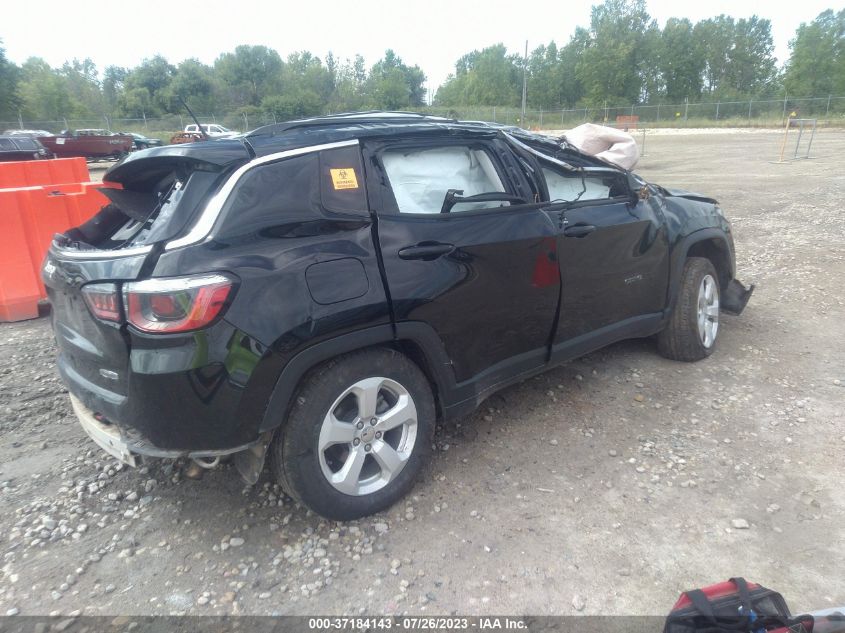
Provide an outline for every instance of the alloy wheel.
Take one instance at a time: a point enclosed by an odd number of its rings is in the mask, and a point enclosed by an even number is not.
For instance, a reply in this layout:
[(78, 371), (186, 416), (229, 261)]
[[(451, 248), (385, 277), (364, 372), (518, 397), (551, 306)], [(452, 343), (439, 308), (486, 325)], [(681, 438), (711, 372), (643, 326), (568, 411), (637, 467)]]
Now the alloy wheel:
[(334, 402), (323, 420), (318, 441), (319, 462), (324, 476), (333, 487), (344, 494), (355, 496), (371, 494), (383, 488), (396, 478), (406, 465), (413, 451), (417, 436), (417, 412), (414, 400), (406, 388), (394, 380), (383, 377), (371, 377), (359, 381), (348, 387)]
[(719, 326), (719, 291), (717, 282), (711, 275), (707, 274), (703, 278), (700, 285), (698, 295), (697, 313), (698, 331), (701, 342), (704, 347), (709, 349), (715, 342)]

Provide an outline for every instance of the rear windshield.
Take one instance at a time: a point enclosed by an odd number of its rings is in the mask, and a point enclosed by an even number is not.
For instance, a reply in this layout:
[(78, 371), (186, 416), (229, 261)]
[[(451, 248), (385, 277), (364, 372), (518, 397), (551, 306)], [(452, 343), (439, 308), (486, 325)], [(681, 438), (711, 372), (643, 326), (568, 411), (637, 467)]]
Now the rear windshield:
[(204, 202), (220, 177), (219, 173), (199, 170), (191, 171), (185, 168), (170, 169), (159, 172), (153, 172), (148, 179), (132, 188), (118, 189), (105, 188), (99, 189), (110, 201), (89, 221), (64, 233), (63, 248), (113, 250), (142, 246), (171, 239), (183, 229)]

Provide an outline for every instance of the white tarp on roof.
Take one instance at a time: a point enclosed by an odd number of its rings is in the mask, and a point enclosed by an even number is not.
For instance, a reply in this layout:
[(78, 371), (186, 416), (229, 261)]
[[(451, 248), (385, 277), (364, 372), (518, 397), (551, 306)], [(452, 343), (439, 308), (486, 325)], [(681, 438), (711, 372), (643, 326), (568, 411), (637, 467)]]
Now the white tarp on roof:
[(626, 169), (631, 169), (637, 164), (639, 157), (639, 151), (633, 136), (624, 131), (613, 128), (590, 123), (585, 123), (571, 130), (564, 135), (566, 141), (585, 153), (590, 154)]

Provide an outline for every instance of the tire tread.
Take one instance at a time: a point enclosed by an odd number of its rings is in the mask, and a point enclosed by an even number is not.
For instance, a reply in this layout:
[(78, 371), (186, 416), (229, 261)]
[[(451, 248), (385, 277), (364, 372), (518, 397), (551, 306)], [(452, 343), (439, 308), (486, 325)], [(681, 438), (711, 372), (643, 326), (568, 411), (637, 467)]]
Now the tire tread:
[[(416, 364), (398, 351), (388, 348), (372, 348), (342, 355), (318, 366), (308, 373), (296, 393), (285, 423), (278, 429), (270, 448), (270, 465), (278, 483), (291, 498), (327, 518), (337, 520), (352, 520), (383, 510), (402, 498), (410, 489), (429, 452), (435, 426), (434, 400), (428, 380)], [(318, 464), (314, 470), (315, 450), (312, 446), (314, 425), (321, 422), (324, 412), (317, 417), (314, 412), (328, 406), (327, 399), (362, 377), (362, 373), (392, 377), (404, 377), (398, 381), (413, 393), (418, 412), (418, 435), (411, 460), (399, 475), (397, 480), (380, 491), (361, 497), (349, 497), (332, 489), (324, 479)], [(320, 484), (314, 481), (318, 476)]]
[(698, 257), (691, 257), (686, 260), (682, 275), (678, 296), (667, 326), (657, 335), (657, 345), (659, 353), (669, 359), (687, 362), (698, 361), (710, 355), (715, 347), (715, 342), (709, 349), (703, 345), (698, 335), (697, 314), (698, 288), (702, 278), (709, 273), (718, 282), (718, 276), (712, 263), (709, 259)]

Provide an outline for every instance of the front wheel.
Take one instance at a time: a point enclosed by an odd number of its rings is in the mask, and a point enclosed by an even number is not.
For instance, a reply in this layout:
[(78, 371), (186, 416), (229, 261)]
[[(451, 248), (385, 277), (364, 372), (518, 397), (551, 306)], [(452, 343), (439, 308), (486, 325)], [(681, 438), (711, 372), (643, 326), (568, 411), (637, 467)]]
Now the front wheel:
[(278, 481), (291, 496), (324, 517), (336, 520), (352, 520), (384, 510), (403, 497), (412, 487), (429, 453), (435, 424), (435, 413), (432, 392), (424, 375), (410, 359), (394, 350), (377, 349), (347, 354), (324, 364), (310, 373), (296, 395), (286, 423), (277, 433), (271, 446), (271, 465)]
[(682, 361), (697, 361), (709, 356), (714, 350), (719, 329), (720, 296), (718, 276), (712, 262), (706, 258), (692, 257), (686, 260), (675, 306), (665, 329), (657, 335), (658, 351), (667, 358)]

